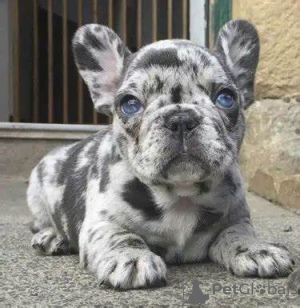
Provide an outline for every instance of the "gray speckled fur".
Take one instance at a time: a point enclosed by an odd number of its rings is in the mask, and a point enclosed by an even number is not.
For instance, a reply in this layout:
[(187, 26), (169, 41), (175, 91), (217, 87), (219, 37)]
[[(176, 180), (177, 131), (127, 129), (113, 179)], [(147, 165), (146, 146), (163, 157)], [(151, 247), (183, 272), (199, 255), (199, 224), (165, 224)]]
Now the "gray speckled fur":
[[(113, 125), (86, 139), (72, 145), (57, 149), (48, 154), (32, 172), (28, 193), (28, 204), (34, 217), (32, 246), (39, 252), (49, 255), (79, 252), (81, 263), (97, 275), (100, 282), (122, 289), (161, 286), (166, 282), (166, 263), (179, 263), (200, 261), (208, 258), (224, 266), (238, 276), (259, 276), (263, 277), (284, 276), (289, 273), (292, 263), (289, 253), (283, 246), (262, 242), (256, 238), (244, 195), (243, 183), (237, 161), (238, 152), (242, 143), (245, 128), (243, 109), (253, 102), (253, 86), (259, 51), (259, 43), (256, 31), (252, 25), (245, 21), (234, 21), (225, 25), (220, 32), (215, 49), (211, 52), (186, 40), (169, 40), (153, 43), (132, 54), (114, 32), (106, 27), (94, 24), (84, 26), (77, 31), (73, 41), (75, 59), (80, 73), (88, 86), (96, 109), (100, 112), (113, 115)], [(125, 95), (134, 95), (143, 103), (143, 111), (133, 116), (124, 115), (120, 107), (120, 102)], [(229, 110), (222, 109), (215, 104), (217, 93), (224, 88), (231, 90), (237, 100), (235, 106)], [(170, 129), (170, 122), (178, 118), (194, 125), (192, 130), (184, 130), (181, 135)]]

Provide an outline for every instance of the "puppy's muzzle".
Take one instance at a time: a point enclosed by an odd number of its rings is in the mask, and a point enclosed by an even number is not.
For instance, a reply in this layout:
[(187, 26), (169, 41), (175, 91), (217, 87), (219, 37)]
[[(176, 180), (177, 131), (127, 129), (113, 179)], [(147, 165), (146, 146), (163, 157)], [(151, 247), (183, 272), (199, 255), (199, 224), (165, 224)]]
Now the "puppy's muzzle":
[(176, 152), (183, 154), (187, 154), (189, 151), (188, 141), (193, 132), (199, 125), (201, 121), (193, 112), (187, 111), (181, 111), (172, 114), (165, 118), (165, 122), (164, 125), (171, 134), (171, 138), (175, 141), (176, 147)]
[(180, 135), (185, 135), (185, 134), (190, 132), (196, 128), (200, 123), (200, 120), (193, 113), (187, 112), (180, 112), (172, 115), (165, 119), (165, 127), (170, 130), (174, 133), (178, 133)]

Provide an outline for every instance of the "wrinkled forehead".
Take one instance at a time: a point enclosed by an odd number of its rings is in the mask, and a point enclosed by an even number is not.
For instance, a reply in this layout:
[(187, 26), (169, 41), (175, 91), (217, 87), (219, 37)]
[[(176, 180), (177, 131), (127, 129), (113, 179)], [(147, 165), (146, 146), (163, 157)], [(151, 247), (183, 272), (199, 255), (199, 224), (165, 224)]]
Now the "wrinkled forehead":
[(156, 84), (160, 89), (174, 86), (174, 84), (179, 83), (184, 87), (193, 84), (202, 88), (208, 91), (213, 84), (226, 84), (230, 83), (230, 78), (216, 57), (207, 50), (186, 40), (164, 40), (149, 45), (143, 48), (137, 53), (133, 55), (128, 64), (120, 90), (128, 88), (136, 89), (148, 87), (151, 91), (151, 84)]

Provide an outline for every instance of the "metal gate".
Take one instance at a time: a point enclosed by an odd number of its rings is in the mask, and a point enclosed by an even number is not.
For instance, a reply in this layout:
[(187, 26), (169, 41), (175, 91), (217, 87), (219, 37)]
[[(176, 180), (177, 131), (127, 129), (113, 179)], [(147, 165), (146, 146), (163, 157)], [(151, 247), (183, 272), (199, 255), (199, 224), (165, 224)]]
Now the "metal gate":
[(202, 45), (211, 46), (214, 41), (215, 35), (221, 25), (231, 18), (231, 0), (3, 0), (10, 9), (9, 14), (10, 26), (6, 27), (11, 32), (10, 39), (11, 51), (6, 53), (12, 59), (7, 79), (10, 79), (10, 104), (0, 102), (0, 110), (7, 110), (7, 107), (1, 109), (1, 105), (10, 106), (10, 122), (93, 124), (105, 124), (109, 122), (108, 118), (95, 112), (87, 89), (77, 72), (73, 59), (71, 47), (71, 41), (74, 33), (79, 26), (88, 23), (101, 23), (114, 29), (133, 52), (145, 45), (157, 40), (172, 38), (183, 38), (190, 39)]
[(65, 123), (104, 124), (108, 122), (108, 118), (95, 112), (86, 87), (77, 73), (71, 50), (71, 38), (78, 27), (86, 23), (99, 23), (107, 25), (115, 30), (132, 51), (136, 51), (140, 47), (154, 41), (169, 38), (189, 38), (189, 0), (72, 0), (15, 0), (12, 8), (13, 26), (13, 88), (13, 112), (11, 122)]

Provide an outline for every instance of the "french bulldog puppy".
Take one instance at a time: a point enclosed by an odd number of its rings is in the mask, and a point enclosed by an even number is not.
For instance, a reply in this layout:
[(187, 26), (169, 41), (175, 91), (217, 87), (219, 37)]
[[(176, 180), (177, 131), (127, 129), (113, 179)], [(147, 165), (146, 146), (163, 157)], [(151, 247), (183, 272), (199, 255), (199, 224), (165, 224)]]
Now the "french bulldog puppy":
[(96, 24), (85, 25), (77, 31), (73, 40), (73, 47), (76, 64), (81, 75), (89, 88), (96, 110), (113, 117), (113, 124), (84, 140), (52, 151), (36, 166), (31, 175), (28, 191), (28, 205), (34, 217), (32, 247), (44, 255), (57, 255), (79, 252), (81, 263), (97, 276), (99, 282), (121, 289), (162, 286), (166, 284), (166, 263), (198, 262), (207, 259), (222, 265), (235, 275), (266, 277), (288, 276), (294, 262), (285, 246), (265, 242), (256, 237), (245, 198), (243, 183), (238, 164), (238, 153), (241, 146), (245, 129), (244, 109), (252, 103), (255, 73), (259, 56), (259, 39), (255, 28), (246, 20), (229, 21), (221, 30), (212, 52), (189, 41), (179, 39), (159, 41), (144, 47), (135, 53), (131, 53), (114, 31), (104, 26)]

